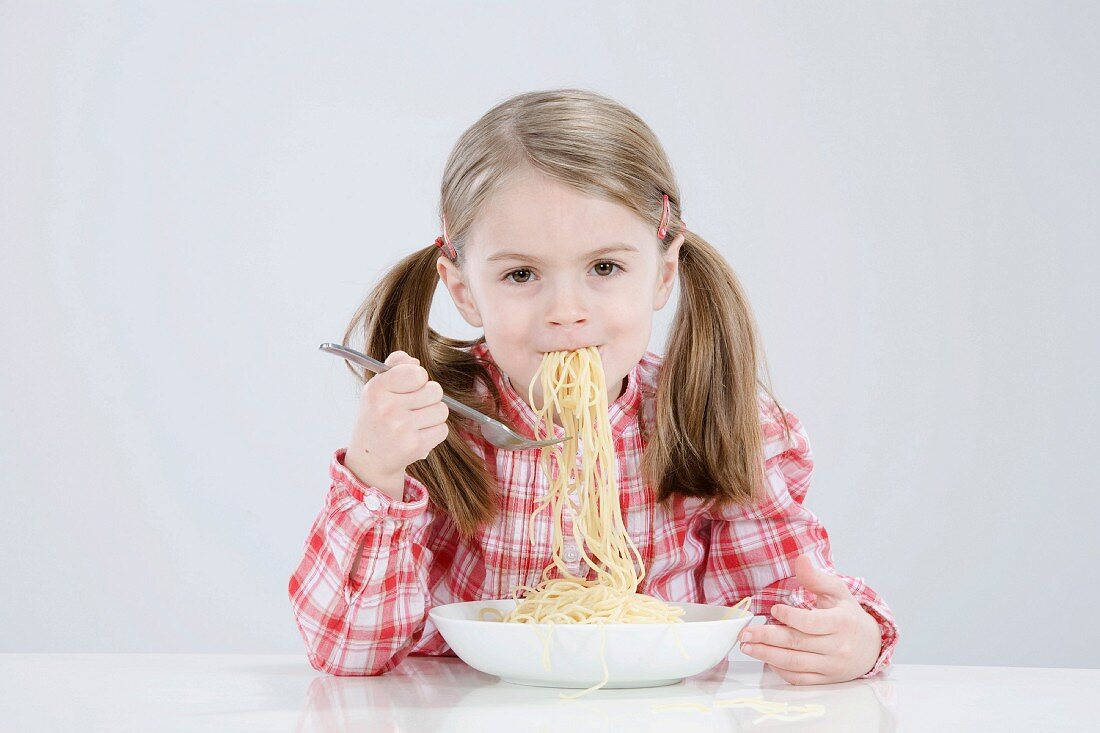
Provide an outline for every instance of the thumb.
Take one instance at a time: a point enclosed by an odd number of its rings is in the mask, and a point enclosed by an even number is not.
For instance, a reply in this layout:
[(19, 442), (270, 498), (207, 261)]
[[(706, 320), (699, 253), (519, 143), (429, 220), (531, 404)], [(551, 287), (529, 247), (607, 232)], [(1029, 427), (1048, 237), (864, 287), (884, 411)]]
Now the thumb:
[(792, 564), (797, 581), (805, 588), (819, 597), (818, 608), (829, 608), (834, 606), (851, 595), (847, 585), (838, 577), (817, 568), (813, 565), (809, 555), (804, 554), (795, 558)]
[(390, 367), (406, 363), (420, 364), (419, 360), (404, 351), (398, 350), (389, 354), (385, 360), (385, 365)]

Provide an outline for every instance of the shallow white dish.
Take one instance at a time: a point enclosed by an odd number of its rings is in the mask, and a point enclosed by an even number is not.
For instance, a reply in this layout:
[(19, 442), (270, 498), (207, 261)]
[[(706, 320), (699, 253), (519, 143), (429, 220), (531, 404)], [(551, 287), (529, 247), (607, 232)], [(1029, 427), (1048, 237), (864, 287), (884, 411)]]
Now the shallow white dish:
[[(553, 687), (586, 688), (600, 683), (604, 676), (601, 654), (601, 632), (608, 673), (607, 688), (631, 688), (667, 685), (705, 671), (727, 657), (736, 643), (738, 633), (754, 617), (750, 614), (727, 607), (677, 602), (685, 611), (682, 624), (526, 624), (479, 620), (480, 611), (488, 607), (507, 614), (515, 605), (515, 599), (447, 604), (430, 609), (429, 616), (456, 655), (473, 668), (512, 683)], [(542, 663), (549, 633), (549, 671)]]

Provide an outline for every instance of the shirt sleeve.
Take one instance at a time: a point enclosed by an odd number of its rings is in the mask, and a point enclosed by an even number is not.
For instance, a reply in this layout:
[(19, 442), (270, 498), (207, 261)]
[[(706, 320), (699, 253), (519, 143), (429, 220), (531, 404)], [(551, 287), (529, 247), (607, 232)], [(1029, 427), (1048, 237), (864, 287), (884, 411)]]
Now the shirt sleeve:
[(425, 485), (406, 473), (403, 500), (397, 501), (377, 488), (363, 483), (344, 465), (346, 447), (335, 451), (330, 466), (331, 483), (323, 508), (312, 523), (301, 560), (290, 579), (288, 589), (296, 622), (304, 639), (310, 663), (315, 669), (337, 675), (377, 675), (392, 669), (410, 652), (423, 630), (427, 612), (427, 576), (432, 553), (423, 540), (433, 514)]
[(778, 408), (770, 398), (761, 396), (761, 422), (764, 442), (766, 494), (763, 501), (752, 507), (728, 506), (715, 509), (712, 520), (707, 569), (704, 579), (704, 595), (708, 603), (731, 605), (748, 595), (753, 596), (752, 609), (754, 614), (763, 615), (769, 623), (778, 623), (770, 614), (771, 607), (778, 603), (809, 609), (815, 608), (816, 597), (797, 582), (792, 569), (793, 559), (807, 553), (816, 567), (842, 579), (858, 602), (878, 622), (881, 638), (880, 653), (873, 667), (860, 677), (871, 677), (889, 664), (898, 640), (898, 631), (892, 612), (883, 599), (862, 578), (843, 575), (834, 569), (828, 533), (818, 519), (803, 503), (810, 484), (813, 459), (808, 437), (801, 423), (793, 413), (786, 411), (790, 434), (786, 435)]

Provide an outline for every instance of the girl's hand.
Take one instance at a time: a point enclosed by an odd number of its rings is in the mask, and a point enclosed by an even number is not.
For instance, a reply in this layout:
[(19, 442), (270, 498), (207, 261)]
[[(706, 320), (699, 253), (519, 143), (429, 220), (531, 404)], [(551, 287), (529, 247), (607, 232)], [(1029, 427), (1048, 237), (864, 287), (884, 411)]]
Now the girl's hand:
[(442, 401), (443, 391), (439, 383), (430, 380), (427, 372), (415, 358), (402, 351), (394, 351), (383, 362), (391, 368), (387, 371), (371, 376), (362, 389), (356, 422), (345, 458), (345, 465), (365, 483), (373, 485), (398, 500), (402, 499), (405, 470), (409, 464), (427, 457), (430, 451), (445, 440), (449, 431), (447, 423), (449, 409)]
[(793, 566), (798, 582), (817, 596), (817, 609), (807, 610), (776, 603), (771, 610), (772, 615), (785, 626), (771, 624), (746, 627), (740, 637), (742, 652), (766, 663), (784, 680), (795, 685), (818, 684), (848, 681), (866, 674), (877, 661), (881, 646), (881, 633), (877, 622), (854, 598), (842, 579), (814, 568), (808, 556), (802, 555), (795, 559)]

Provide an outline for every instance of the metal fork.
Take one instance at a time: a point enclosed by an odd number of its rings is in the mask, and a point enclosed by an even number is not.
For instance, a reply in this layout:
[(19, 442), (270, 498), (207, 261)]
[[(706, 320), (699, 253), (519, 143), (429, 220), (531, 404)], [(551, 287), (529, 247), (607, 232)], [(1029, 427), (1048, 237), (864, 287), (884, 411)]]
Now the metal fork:
[[(546, 446), (563, 442), (569, 438), (535, 441), (527, 438), (498, 421), (444, 394), (442, 401), (450, 409), (476, 422), (482, 435), (494, 446), (507, 450), (520, 450)], [(383, 373), (391, 368), (378, 360), (342, 345), (325, 342), (318, 347), (322, 350), (340, 356), (349, 361), (354, 362), (375, 373)]]

